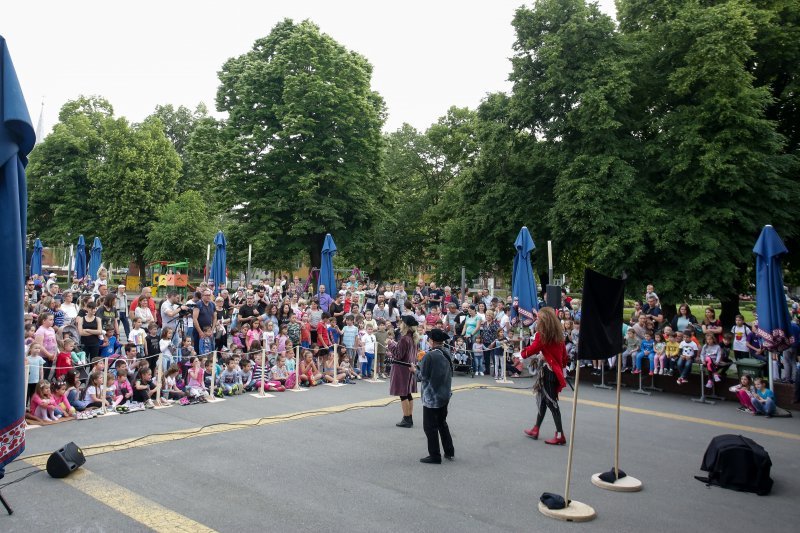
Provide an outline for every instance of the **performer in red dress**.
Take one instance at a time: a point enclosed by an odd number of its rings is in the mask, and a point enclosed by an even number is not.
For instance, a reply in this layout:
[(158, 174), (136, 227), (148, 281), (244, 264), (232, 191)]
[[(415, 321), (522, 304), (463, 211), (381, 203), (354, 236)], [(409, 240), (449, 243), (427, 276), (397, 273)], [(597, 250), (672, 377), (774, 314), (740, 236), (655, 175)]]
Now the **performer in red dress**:
[(544, 308), (539, 312), (536, 326), (537, 332), (531, 345), (525, 348), (521, 353), (523, 360), (535, 355), (538, 371), (534, 379), (534, 391), (537, 396), (538, 406), (538, 413), (535, 426), (524, 432), (531, 438), (538, 439), (539, 430), (547, 409), (552, 413), (556, 427), (556, 433), (553, 439), (546, 440), (546, 444), (562, 445), (567, 442), (563, 431), (560, 409), (558, 403), (558, 394), (566, 385), (563, 370), (568, 364), (568, 358), (565, 347), (563, 327), (552, 308)]

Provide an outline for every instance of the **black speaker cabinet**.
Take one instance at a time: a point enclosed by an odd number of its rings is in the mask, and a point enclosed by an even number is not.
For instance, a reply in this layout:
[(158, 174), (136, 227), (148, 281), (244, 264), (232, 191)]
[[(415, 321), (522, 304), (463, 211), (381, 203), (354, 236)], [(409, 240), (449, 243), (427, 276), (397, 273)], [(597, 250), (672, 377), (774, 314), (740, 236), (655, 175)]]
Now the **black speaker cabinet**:
[(54, 478), (64, 478), (85, 463), (85, 458), (82, 451), (74, 442), (70, 442), (58, 450), (52, 453), (47, 462), (46, 469), (49, 475)]
[(547, 306), (557, 310), (561, 308), (562, 305), (561, 300), (561, 286), (557, 285), (546, 285), (546, 304)]

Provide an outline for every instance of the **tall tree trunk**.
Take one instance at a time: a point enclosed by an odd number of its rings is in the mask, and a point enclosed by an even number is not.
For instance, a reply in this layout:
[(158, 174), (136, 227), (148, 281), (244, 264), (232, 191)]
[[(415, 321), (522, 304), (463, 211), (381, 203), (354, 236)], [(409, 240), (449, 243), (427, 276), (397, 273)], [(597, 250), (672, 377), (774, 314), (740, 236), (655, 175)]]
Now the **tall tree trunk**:
[(677, 308), (676, 304), (672, 303), (661, 303), (661, 310), (665, 320), (665, 324), (669, 323), (672, 319), (677, 313)]
[(309, 248), (309, 255), (311, 263), (311, 268), (321, 268), (321, 253), (325, 238), (325, 234), (317, 234), (309, 236), (310, 245)]
[(732, 294), (720, 298), (721, 307), (720, 320), (725, 331), (729, 330), (735, 324), (735, 315), (740, 314), (739, 299), (738, 294)]

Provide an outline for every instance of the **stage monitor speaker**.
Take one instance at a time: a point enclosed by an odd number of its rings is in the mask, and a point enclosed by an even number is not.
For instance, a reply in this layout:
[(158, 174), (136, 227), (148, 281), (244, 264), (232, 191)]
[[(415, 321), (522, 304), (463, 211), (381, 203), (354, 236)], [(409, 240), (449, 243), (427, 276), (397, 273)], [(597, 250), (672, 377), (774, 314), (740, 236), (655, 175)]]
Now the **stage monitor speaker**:
[(54, 478), (63, 478), (67, 476), (85, 463), (85, 458), (82, 451), (74, 442), (70, 442), (58, 450), (52, 453), (47, 462), (46, 469), (49, 475)]
[(557, 310), (560, 309), (562, 305), (561, 300), (561, 291), (562, 287), (558, 285), (547, 285), (546, 288), (546, 298), (545, 298), (547, 306)]

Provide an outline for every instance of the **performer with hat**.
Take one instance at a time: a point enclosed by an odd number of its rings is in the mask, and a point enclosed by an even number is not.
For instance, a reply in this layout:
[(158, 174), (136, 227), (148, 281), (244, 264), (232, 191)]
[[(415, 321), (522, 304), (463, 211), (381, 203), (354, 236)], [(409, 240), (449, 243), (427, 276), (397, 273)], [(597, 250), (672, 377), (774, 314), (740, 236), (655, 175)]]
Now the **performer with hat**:
[(569, 364), (565, 346), (563, 327), (552, 308), (546, 307), (539, 311), (536, 327), (537, 332), (531, 345), (522, 350), (521, 355), (523, 359), (536, 355), (535, 363), (538, 369), (534, 378), (534, 391), (537, 396), (538, 404), (538, 412), (534, 428), (524, 430), (528, 436), (536, 440), (547, 409), (552, 413), (556, 428), (556, 433), (553, 439), (545, 440), (546, 444), (561, 445), (566, 444), (566, 438), (563, 431), (560, 409), (558, 403), (558, 395), (566, 385), (563, 368)]
[(445, 458), (451, 461), (454, 457), (454, 449), (451, 435), (446, 421), (449, 401), (452, 395), (452, 360), (449, 348), (444, 343), (449, 340), (448, 334), (439, 328), (431, 330), (428, 334), (428, 338), (431, 348), (424, 356), (418, 365), (414, 365), (417, 380), (421, 382), (422, 391), (421, 396), (423, 407), (423, 427), (426, 435), (429, 455), (419, 462), (430, 464), (441, 464), (442, 460), (439, 444), (440, 436)]
[(413, 404), (412, 393), (416, 392), (416, 379), (412, 367), (416, 361), (417, 349), (419, 338), (416, 332), (417, 321), (412, 314), (403, 316), (400, 326), (401, 338), (394, 350), (394, 355), (390, 372), (390, 394), (400, 397), (403, 416), (403, 420), (395, 425), (398, 427), (409, 428), (413, 427)]

